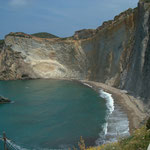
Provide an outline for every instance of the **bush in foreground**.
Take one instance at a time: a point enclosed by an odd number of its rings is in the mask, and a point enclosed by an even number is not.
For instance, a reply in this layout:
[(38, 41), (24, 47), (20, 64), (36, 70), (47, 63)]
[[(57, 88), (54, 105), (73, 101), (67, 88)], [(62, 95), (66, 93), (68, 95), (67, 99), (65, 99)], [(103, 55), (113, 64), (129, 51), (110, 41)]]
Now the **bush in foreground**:
[(132, 136), (122, 139), (121, 138), (118, 142), (107, 144), (106, 144), (96, 147), (92, 147), (86, 148), (84, 142), (84, 141), (81, 137), (79, 144), (79, 149), (82, 150), (86, 150), (84, 149), (89, 150), (147, 150), (148, 146), (150, 143), (150, 130), (147, 130), (147, 126), (148, 125), (144, 126), (139, 129), (135, 130)]

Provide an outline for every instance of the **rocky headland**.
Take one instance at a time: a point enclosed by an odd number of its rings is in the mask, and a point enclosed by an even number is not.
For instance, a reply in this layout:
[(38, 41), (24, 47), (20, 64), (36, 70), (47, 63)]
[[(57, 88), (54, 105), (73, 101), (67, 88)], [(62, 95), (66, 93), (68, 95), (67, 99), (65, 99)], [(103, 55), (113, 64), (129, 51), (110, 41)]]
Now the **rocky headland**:
[(149, 81), (150, 73), (150, 1), (140, 1), (136, 9), (129, 9), (126, 11), (121, 13), (112, 20), (105, 22), (101, 26), (96, 29), (87, 29), (76, 31), (72, 37), (62, 38), (52, 36), (52, 38), (41, 38), (35, 35), (31, 35), (19, 32), (6, 35), (4, 41), (0, 42), (0, 80), (34, 79), (41, 78), (69, 79), (84, 80), (99, 82), (119, 89), (126, 90), (129, 94), (142, 100), (143, 103), (150, 107), (150, 79)]

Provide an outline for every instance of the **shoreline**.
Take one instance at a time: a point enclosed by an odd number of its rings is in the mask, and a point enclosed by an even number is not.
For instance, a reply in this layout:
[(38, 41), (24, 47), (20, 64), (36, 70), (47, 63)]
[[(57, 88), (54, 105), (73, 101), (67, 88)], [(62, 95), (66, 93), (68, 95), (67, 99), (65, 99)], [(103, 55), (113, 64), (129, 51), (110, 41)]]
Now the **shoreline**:
[(136, 98), (131, 95), (129, 95), (126, 91), (119, 89), (116, 88), (108, 85), (104, 83), (92, 81), (87, 80), (83, 80), (71, 78), (70, 79), (64, 78), (45, 78), (45, 80), (50, 80), (48, 79), (56, 80), (60, 80), (73, 81), (78, 82), (82, 84), (86, 83), (87, 84), (91, 86), (91, 88), (99, 93), (99, 89), (101, 89), (111, 94), (113, 98), (115, 103), (119, 105), (122, 109), (125, 114), (126, 112), (129, 122), (129, 130), (130, 134), (132, 134), (134, 130), (138, 128), (141, 124), (148, 116), (148, 113), (146, 112), (147, 108), (146, 107), (142, 101)]
[(91, 81), (85, 80), (80, 80), (80, 81), (82, 84), (85, 83), (91, 86), (91, 88), (99, 92), (100, 89), (104, 90), (104, 91), (109, 93), (113, 95), (112, 96), (114, 100), (114, 102), (120, 106), (127, 115), (129, 122), (129, 130), (130, 134), (132, 134), (134, 130), (138, 128), (140, 125), (145, 119), (148, 115), (145, 110), (145, 107), (143, 103), (139, 100), (132, 96), (128, 94), (124, 91), (110, 86), (103, 83)]
[[(73, 81), (78, 82), (82, 84), (86, 83), (87, 84), (91, 86), (90, 88), (91, 88), (99, 93), (100, 88), (101, 89), (111, 94), (113, 98), (115, 103), (119, 105), (122, 109), (125, 114), (126, 112), (129, 122), (129, 130), (130, 134), (132, 134), (134, 130), (138, 128), (146, 119), (148, 117), (148, 113), (146, 112), (147, 108), (146, 107), (141, 100), (140, 100), (136, 98), (131, 95), (129, 95), (126, 91), (119, 89), (116, 88), (108, 85), (104, 83), (92, 81), (87, 80), (83, 80), (71, 78), (70, 79), (62, 78), (46, 78), (43, 80), (50, 80), (48, 79), (56, 80), (60, 80)], [(39, 79), (41, 79), (40, 77)], [(31, 80), (33, 80), (32, 78)]]

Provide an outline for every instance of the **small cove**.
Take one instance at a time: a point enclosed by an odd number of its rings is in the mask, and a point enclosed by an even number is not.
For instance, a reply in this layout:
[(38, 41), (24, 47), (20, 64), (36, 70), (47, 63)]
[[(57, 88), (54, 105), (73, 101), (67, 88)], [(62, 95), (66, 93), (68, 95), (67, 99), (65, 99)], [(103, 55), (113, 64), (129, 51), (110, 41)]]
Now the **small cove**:
[[(54, 80), (27, 80), (21, 81), (0, 81), (0, 95), (7, 97), (15, 102), (11, 104), (0, 105), (0, 135), (4, 131), (6, 132), (8, 137), (17, 145), (22, 149), (25, 148), (30, 150), (33, 149), (64, 149), (69, 147), (76, 146), (81, 136), (83, 137), (87, 146), (92, 146), (96, 144), (101, 144), (102, 140), (104, 142), (109, 141), (112, 134), (112, 122), (114, 125), (115, 121), (114, 118), (122, 113), (118, 106), (115, 106), (115, 110), (109, 118), (111, 119), (106, 119), (108, 114), (107, 101), (91, 88), (80, 83), (72, 81)], [(104, 127), (108, 120), (108, 134), (104, 136), (104, 131), (103, 133)], [(120, 116), (126, 118), (127, 118), (124, 114)], [(114, 135), (113, 138), (115, 140), (116, 135)]]

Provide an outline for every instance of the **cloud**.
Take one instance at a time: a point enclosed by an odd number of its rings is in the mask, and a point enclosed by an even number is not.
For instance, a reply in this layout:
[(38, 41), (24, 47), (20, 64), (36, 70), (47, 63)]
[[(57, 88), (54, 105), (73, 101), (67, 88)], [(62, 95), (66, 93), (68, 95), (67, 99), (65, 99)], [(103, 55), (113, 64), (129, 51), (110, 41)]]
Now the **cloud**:
[(27, 4), (27, 0), (10, 0), (10, 3), (9, 4), (14, 7), (17, 7), (20, 6), (18, 7), (23, 6)]

